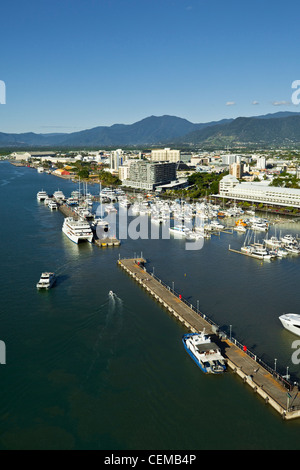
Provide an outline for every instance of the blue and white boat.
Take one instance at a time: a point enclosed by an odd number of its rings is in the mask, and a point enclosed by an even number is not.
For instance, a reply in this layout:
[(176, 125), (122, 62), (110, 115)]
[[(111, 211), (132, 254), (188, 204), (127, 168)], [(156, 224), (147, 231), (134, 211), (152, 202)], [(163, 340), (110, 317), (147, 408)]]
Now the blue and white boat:
[(190, 356), (194, 361), (200, 368), (204, 373), (209, 373), (216, 374), (223, 373), (226, 369), (226, 362), (224, 358), (221, 353), (220, 348), (216, 344), (212, 342), (210, 337), (203, 332), (197, 333), (191, 333), (183, 335), (182, 340), (185, 349)]

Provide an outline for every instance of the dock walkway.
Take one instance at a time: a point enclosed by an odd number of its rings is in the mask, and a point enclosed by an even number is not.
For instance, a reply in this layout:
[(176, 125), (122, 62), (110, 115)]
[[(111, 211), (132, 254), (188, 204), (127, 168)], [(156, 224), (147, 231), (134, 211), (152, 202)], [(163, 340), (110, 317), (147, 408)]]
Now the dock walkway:
[(131, 259), (119, 259), (118, 264), (124, 270), (146, 290), (151, 295), (159, 302), (177, 319), (183, 323), (186, 328), (193, 332), (197, 332), (201, 331), (205, 328), (206, 333), (213, 335), (218, 338), (222, 352), (227, 361), (228, 367), (242, 379), (244, 383), (250, 386), (254, 392), (270, 405), (285, 419), (291, 419), (300, 418), (300, 395), (298, 387), (285, 380), (285, 378), (267, 366), (255, 355), (249, 351), (235, 339), (229, 338), (223, 333), (218, 331), (218, 326), (213, 323), (207, 316), (195, 309), (192, 304), (188, 304), (182, 297), (177, 295), (172, 289), (155, 276), (147, 271), (145, 265), (146, 261), (142, 258), (133, 258)]

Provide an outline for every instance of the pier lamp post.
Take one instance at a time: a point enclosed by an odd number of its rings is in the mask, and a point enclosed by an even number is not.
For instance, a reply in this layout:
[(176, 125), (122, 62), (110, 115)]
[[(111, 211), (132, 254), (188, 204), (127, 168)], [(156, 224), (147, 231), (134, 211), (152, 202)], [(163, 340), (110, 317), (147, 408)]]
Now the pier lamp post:
[(276, 373), (277, 359), (278, 358), (275, 358), (274, 363), (274, 370)]
[(172, 281), (172, 291), (174, 295), (174, 281)]
[(230, 325), (230, 342), (232, 339), (232, 325)]
[(153, 269), (152, 274), (154, 277), (154, 273), (155, 269), (153, 265)]
[(199, 314), (199, 300), (197, 300), (197, 314)]

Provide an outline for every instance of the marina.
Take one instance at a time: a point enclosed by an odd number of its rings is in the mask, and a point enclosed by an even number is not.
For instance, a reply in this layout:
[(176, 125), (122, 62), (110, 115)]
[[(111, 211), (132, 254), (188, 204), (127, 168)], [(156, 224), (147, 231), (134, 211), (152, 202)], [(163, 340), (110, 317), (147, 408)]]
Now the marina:
[[(50, 194), (57, 186), (51, 175), (33, 173), (30, 169), (11, 167), (2, 163), (4, 196), (2, 202), (4, 251), (1, 259), (7, 276), (2, 286), (5, 293), (1, 315), (2, 339), (6, 341), (8, 366), (2, 369), (1, 411), (4, 431), (0, 439), (0, 448), (13, 447), (22, 441), (22, 448), (38, 447), (42, 441), (47, 448), (146, 448), (216, 448), (215, 432), (216, 422), (223, 437), (218, 446), (225, 448), (298, 448), (298, 419), (279, 419), (282, 410), (296, 406), (295, 391), (288, 388), (280, 389), (278, 412), (263, 392), (266, 369), (272, 377), (280, 376), (289, 383), (300, 380), (299, 367), (291, 362), (291, 342), (298, 338), (282, 326), (278, 317), (285, 311), (297, 312), (299, 301), (299, 257), (291, 254), (271, 263), (260, 263), (248, 257), (233, 256), (228, 250), (228, 244), (237, 249), (243, 245), (244, 233), (232, 232), (235, 222), (234, 217), (222, 217), (226, 230), (210, 234), (200, 251), (185, 251), (186, 238), (176, 239), (172, 235), (168, 240), (128, 239), (113, 249), (98, 249), (96, 243), (73, 244), (62, 232), (63, 211), (51, 211), (33, 196), (41, 188), (46, 188)], [(212, 341), (226, 349), (230, 338), (236, 349), (231, 347), (229, 360), (237, 365), (235, 371), (226, 358), (227, 371), (219, 375), (202, 373), (184, 350), (182, 336), (194, 331), (188, 326), (202, 319), (200, 330), (211, 336)], [(173, 314), (141, 285), (131, 282), (118, 266), (117, 258), (137, 259), (136, 253), (141, 251), (149, 256), (143, 277), (156, 280), (172, 294), (169, 299), (175, 309)], [(57, 287), (38, 296), (35, 287), (38, 274), (52, 268), (57, 274)], [(289, 234), (297, 239), (298, 223), (280, 219), (276, 215), (270, 224), (269, 235), (281, 238), (275, 224), (280, 224), (282, 235)], [(14, 231), (10, 230), (11, 211), (19, 209), (20, 197), (26, 206)], [(59, 185), (66, 197), (78, 186), (66, 180)], [(185, 309), (185, 320), (175, 316), (179, 306)], [(199, 432), (199, 419), (207, 423), (205, 435)], [(146, 212), (140, 216), (152, 226), (152, 215)], [(76, 216), (71, 211), (76, 205), (66, 207), (66, 216)], [(20, 260), (17, 264), (11, 263), (11, 253)], [(19, 285), (19, 296), (15, 295), (15, 283)], [(228, 336), (220, 339), (218, 330)], [(270, 397), (276, 401), (276, 390)], [(152, 281), (143, 281), (150, 287)], [(97, 195), (97, 185), (92, 188)], [(24, 399), (29, 405), (24, 409)]]

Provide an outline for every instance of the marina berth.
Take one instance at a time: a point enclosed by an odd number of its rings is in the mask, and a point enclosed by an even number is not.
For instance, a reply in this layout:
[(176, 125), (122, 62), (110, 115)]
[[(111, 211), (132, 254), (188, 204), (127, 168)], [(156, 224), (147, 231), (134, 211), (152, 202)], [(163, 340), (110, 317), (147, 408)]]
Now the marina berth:
[(78, 220), (72, 217), (66, 217), (63, 224), (62, 229), (63, 233), (73, 242), (77, 244), (82, 242), (86, 242), (92, 243), (93, 239), (93, 232), (88, 222), (82, 218)]
[(37, 289), (50, 289), (54, 284), (56, 280), (56, 277), (54, 273), (50, 272), (43, 272), (37, 285), (36, 284)]

